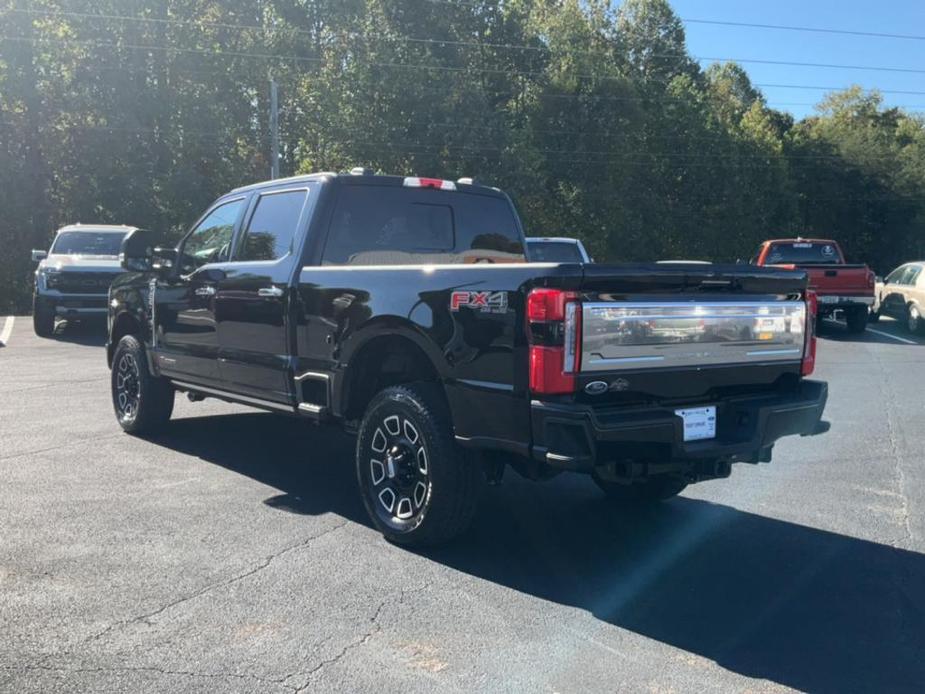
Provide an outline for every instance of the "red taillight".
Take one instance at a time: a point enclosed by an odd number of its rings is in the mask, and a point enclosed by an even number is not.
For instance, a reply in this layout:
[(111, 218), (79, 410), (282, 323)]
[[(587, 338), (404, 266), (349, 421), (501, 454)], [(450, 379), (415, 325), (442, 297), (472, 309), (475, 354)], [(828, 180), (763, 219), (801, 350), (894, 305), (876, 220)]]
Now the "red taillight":
[(814, 370), (816, 353), (816, 324), (818, 309), (817, 293), (808, 290), (806, 293), (806, 318), (804, 350), (802, 362), (801, 372), (804, 377), (812, 374)]
[(872, 271), (868, 270), (867, 276), (868, 288), (875, 288), (876, 284), (876, 274)]
[(539, 288), (531, 291), (527, 298), (527, 316), (530, 345), (529, 372), (529, 385), (532, 392), (544, 394), (561, 394), (575, 392), (576, 375), (580, 369), (581, 307), (578, 294), (556, 289)]

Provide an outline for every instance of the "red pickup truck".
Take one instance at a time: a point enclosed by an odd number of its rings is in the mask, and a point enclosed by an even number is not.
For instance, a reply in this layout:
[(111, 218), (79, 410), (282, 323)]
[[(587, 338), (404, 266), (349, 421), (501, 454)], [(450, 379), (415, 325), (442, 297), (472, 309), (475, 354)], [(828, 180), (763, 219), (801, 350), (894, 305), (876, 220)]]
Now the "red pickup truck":
[(775, 266), (801, 269), (807, 272), (809, 279), (809, 288), (816, 293), (818, 300), (818, 314), (820, 318), (841, 310), (844, 314), (849, 332), (856, 333), (863, 332), (867, 325), (870, 309), (874, 301), (875, 275), (865, 264), (847, 264), (843, 252), (838, 243), (832, 240), (796, 238), (769, 240), (760, 245), (750, 262), (758, 266)]

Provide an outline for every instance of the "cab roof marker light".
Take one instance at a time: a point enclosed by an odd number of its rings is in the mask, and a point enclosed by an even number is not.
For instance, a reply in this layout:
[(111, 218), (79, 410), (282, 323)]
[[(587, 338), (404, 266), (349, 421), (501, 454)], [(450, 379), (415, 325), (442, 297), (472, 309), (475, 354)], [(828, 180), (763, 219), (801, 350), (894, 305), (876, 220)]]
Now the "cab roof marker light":
[(450, 191), (456, 191), (456, 184), (451, 181), (433, 178), (411, 177), (405, 177), (402, 184), (406, 187), (425, 188), (431, 188)]

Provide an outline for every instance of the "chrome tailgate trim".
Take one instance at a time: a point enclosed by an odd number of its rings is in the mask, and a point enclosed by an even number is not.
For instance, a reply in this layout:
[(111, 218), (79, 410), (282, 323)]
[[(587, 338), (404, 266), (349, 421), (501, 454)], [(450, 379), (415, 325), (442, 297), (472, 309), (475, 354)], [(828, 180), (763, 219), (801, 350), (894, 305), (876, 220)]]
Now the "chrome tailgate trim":
[(724, 364), (742, 364), (801, 360), (803, 354), (806, 311), (803, 301), (770, 301), (656, 302), (591, 302), (583, 304), (583, 323), (581, 372), (649, 368), (692, 367)]

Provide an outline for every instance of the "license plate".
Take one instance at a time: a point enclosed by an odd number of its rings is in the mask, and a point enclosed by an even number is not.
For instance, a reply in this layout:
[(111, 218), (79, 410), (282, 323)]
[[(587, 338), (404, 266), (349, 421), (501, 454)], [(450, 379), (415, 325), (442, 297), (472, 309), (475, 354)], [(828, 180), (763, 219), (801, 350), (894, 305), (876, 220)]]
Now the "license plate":
[(716, 406), (703, 407), (676, 410), (675, 414), (683, 419), (683, 441), (691, 441), (716, 438)]

